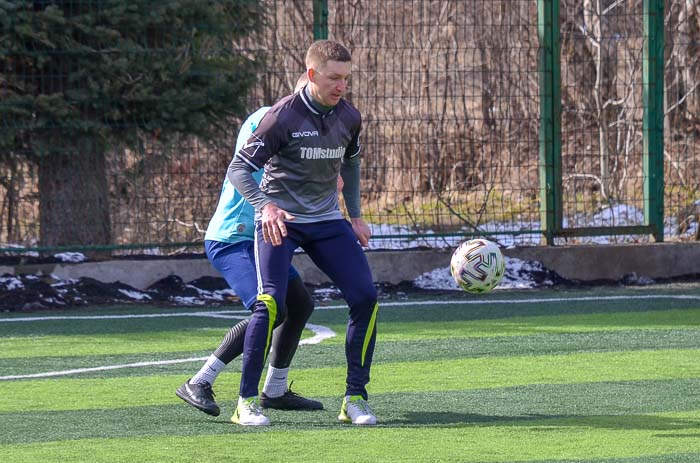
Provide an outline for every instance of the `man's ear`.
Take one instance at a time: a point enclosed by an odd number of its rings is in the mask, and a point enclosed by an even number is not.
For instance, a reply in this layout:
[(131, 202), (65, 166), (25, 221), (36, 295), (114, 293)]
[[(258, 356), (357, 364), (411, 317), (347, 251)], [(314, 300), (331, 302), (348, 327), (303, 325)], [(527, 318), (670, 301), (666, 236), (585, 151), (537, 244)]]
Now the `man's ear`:
[(310, 82), (314, 82), (315, 84), (315, 75), (316, 73), (314, 68), (309, 68), (307, 71), (307, 77)]

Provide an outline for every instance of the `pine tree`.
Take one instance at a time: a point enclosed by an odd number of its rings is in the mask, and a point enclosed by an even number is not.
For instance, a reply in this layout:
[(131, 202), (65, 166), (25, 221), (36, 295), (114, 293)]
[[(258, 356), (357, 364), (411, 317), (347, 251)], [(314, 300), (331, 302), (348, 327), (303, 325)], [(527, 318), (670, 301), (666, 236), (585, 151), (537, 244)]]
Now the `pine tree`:
[(254, 55), (241, 53), (234, 44), (258, 30), (263, 19), (260, 2), (253, 0), (156, 0), (0, 1), (0, 155), (0, 159), (23, 156), (37, 164), (39, 175), (40, 229), (41, 244), (47, 246), (111, 244), (109, 194), (105, 162), (107, 150), (135, 146), (146, 137), (157, 137), (161, 142), (182, 135), (192, 135), (209, 139), (219, 136), (228, 118), (243, 115), (245, 97), (255, 78), (259, 63)]

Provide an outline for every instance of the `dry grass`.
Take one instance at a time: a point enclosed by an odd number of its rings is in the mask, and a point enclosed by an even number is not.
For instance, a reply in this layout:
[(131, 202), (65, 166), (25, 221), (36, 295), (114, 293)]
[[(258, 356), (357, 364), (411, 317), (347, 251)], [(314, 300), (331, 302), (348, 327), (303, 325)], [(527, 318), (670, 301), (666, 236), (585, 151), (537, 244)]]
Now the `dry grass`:
[[(537, 220), (539, 213), (539, 107), (540, 101), (536, 2), (527, 0), (413, 1), (358, 0), (351, 2), (329, 1), (329, 34), (353, 50), (354, 66), (349, 98), (362, 111), (364, 119), (363, 192), (366, 212), (372, 221), (443, 230), (491, 221)], [(642, 9), (640, 0), (625, 0), (600, 17), (592, 9), (597, 2), (561, 0), (562, 121), (562, 164), (564, 201), (570, 212), (593, 211), (612, 200), (638, 206), (643, 202), (641, 97)], [(189, 139), (169, 152), (153, 145), (142, 152), (114, 152), (111, 168), (113, 240), (115, 244), (184, 242), (200, 239), (217, 201), (223, 176), (231, 155), (237, 124), (232, 120), (230, 140), (218, 141), (217, 147)], [(700, 19), (676, 0), (668, 5), (667, 114), (665, 165), (666, 194), (664, 198), (667, 216), (679, 216), (700, 198), (696, 180), (700, 177), (700, 92), (697, 88), (699, 64), (696, 58)], [(312, 0), (267, 0), (271, 12), (265, 34), (235, 46), (266, 52), (268, 65), (250, 98), (249, 111), (289, 93), (303, 67), (303, 54), (313, 35)], [(37, 178), (31, 166), (14, 159), (14, 172), (0, 183), (0, 242), (35, 245), (38, 234)], [(597, 53), (596, 40), (604, 45), (605, 53)]]

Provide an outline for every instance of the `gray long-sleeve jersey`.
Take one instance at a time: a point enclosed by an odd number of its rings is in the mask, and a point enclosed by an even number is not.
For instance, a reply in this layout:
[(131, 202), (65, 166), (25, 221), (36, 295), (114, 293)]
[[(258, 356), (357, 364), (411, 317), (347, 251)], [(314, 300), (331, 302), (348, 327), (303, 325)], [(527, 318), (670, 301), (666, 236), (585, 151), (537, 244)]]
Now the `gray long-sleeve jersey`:
[[(315, 222), (342, 218), (337, 199), (337, 178), (342, 169), (344, 184), (343, 193), (350, 217), (360, 217), (359, 173), (361, 116), (356, 108), (343, 99), (332, 109), (324, 113), (311, 99), (305, 89), (279, 101), (266, 114), (253, 134), (233, 158), (227, 173), (229, 181), (255, 208), (258, 213), (266, 203), (272, 202), (296, 217), (295, 223)], [(259, 186), (252, 176), (252, 172), (264, 168), (262, 180)]]

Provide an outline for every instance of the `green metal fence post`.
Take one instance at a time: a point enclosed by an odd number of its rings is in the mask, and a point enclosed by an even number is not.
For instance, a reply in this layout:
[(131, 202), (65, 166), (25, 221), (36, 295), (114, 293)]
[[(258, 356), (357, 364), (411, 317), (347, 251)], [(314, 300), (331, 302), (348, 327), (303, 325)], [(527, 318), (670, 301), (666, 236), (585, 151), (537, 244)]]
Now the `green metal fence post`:
[(313, 0), (313, 14), (314, 22), (313, 26), (314, 40), (328, 39), (328, 5), (327, 0)]
[(539, 139), (540, 149), (539, 171), (540, 187), (540, 220), (546, 244), (553, 245), (553, 238), (562, 228), (562, 178), (561, 157), (561, 93), (559, 11), (559, 0), (538, 0), (538, 34), (540, 46), (539, 57), (540, 128), (540, 135)]
[(644, 181), (644, 207), (645, 225), (652, 227), (652, 235), (656, 242), (663, 242), (664, 230), (664, 168), (663, 164), (664, 152), (664, 107), (663, 103), (664, 93), (664, 0), (643, 0), (644, 31), (643, 64), (643, 102), (644, 106), (643, 125), (643, 159)]

